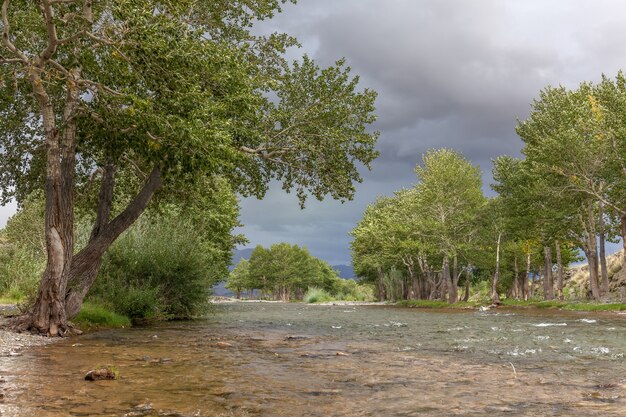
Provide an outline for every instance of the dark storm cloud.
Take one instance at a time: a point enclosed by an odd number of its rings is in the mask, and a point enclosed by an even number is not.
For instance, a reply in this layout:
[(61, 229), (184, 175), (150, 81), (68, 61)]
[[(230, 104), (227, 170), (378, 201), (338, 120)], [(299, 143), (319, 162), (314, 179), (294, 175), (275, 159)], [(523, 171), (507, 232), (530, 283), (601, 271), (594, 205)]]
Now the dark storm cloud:
[(626, 64), (626, 33), (623, 29), (626, 3), (617, 0), (588, 2), (565, 0), (541, 1), (485, 0), (302, 0), (295, 6), (290, 6), (266, 27), (293, 33), (301, 40), (304, 49), (290, 53), (294, 56), (307, 52), (324, 65), (330, 65), (338, 58), (345, 56), (354, 73), (361, 76), (361, 85), (378, 91), (376, 128), (382, 132), (378, 147), (382, 153), (370, 172), (364, 172), (364, 183), (359, 186), (355, 200), (343, 205), (336, 202), (313, 203), (304, 211), (299, 210), (295, 198), (276, 190), (272, 190), (265, 201), (247, 200), (243, 202), (243, 222), (252, 242), (266, 244), (286, 240), (307, 245), (313, 253), (332, 262), (348, 262), (347, 233), (357, 222), (367, 204), (380, 195), (415, 184), (414, 167), (426, 150), (443, 146), (458, 149), (483, 169), (485, 182), (490, 180), (491, 159), (503, 153), (519, 155), (521, 144), (514, 131), (516, 120), (527, 117), (532, 100), (544, 86), (562, 84), (573, 87), (583, 80), (597, 80), (602, 73), (613, 75)]
[(242, 223), (252, 245), (287, 241), (308, 246), (313, 253), (331, 262), (349, 262), (347, 233), (357, 222), (366, 206), (378, 196), (415, 183), (414, 168), (425, 150), (442, 147), (457, 148), (485, 171), (484, 180), (489, 182), (492, 158), (504, 153), (518, 155), (522, 144), (515, 134), (516, 118), (527, 118), (532, 100), (547, 84), (573, 87), (583, 80), (598, 80), (602, 73), (613, 75), (626, 65), (626, 2), (619, 0), (598, 0), (591, 2), (567, 0), (299, 0), (298, 5), (286, 5), (282, 14), (260, 26), (259, 31), (283, 31), (297, 36), (303, 45), (302, 49), (288, 52), (294, 59), (306, 52), (325, 66), (344, 56), (363, 86), (378, 91), (376, 129), (382, 131), (378, 146), (381, 154), (370, 173), (363, 169), (364, 183), (358, 186), (355, 200), (345, 204), (329, 201), (322, 203), (312, 201), (303, 212), (294, 196), (284, 194), (276, 184), (264, 200), (247, 199), (242, 202)]

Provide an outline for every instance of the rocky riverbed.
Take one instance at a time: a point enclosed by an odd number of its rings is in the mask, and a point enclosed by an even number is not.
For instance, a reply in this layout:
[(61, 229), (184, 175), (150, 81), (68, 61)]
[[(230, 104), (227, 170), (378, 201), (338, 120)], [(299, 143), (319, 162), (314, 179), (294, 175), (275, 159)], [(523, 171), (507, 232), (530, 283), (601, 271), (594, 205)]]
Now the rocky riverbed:
[(17, 312), (16, 306), (13, 304), (0, 304), (0, 357), (20, 356), (23, 349), (35, 346), (43, 346), (54, 342), (56, 338), (48, 338), (37, 335), (33, 335), (28, 333), (17, 333), (2, 329), (6, 319), (5, 316)]

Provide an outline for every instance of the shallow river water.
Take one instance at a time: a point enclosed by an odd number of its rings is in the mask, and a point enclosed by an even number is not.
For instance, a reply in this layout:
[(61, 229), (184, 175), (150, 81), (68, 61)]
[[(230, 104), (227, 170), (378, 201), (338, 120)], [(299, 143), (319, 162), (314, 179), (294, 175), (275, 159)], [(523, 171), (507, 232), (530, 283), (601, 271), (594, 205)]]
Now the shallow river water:
[[(239, 303), (218, 305), (211, 318), (192, 322), (173, 322), (151, 327), (99, 332), (26, 351), (21, 357), (0, 357), (0, 373), (4, 395), (0, 402), (0, 416), (285, 416), (626, 416), (626, 315), (540, 311), (434, 311), (375, 306), (322, 306), (298, 304)], [(103, 365), (113, 365), (119, 370), (120, 380), (91, 382), (82, 379), (87, 371)]]

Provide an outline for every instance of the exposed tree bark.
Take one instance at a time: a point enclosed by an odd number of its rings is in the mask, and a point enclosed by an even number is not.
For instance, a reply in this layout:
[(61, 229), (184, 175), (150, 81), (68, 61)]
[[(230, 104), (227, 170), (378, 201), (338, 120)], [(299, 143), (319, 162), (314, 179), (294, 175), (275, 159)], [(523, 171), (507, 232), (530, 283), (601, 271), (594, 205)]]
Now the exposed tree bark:
[(497, 288), (500, 276), (500, 251), (501, 239), (502, 233), (499, 233), (497, 239), (496, 256), (496, 260), (495, 271), (493, 276), (491, 292), (491, 297), (494, 304), (500, 304), (500, 299)]
[(553, 280), (552, 271), (552, 252), (550, 246), (544, 246), (544, 280), (543, 284), (544, 290), (544, 300), (553, 300), (554, 298)]
[(557, 266), (558, 266), (557, 273), (557, 281), (556, 285), (557, 291), (557, 296), (560, 301), (564, 299), (563, 289), (564, 283), (564, 270), (561, 253), (561, 248), (559, 240), (556, 240), (555, 243), (556, 254)]
[(74, 173), (76, 138), (76, 123), (74, 117), (79, 97), (79, 91), (76, 81), (81, 71), (75, 70), (68, 75), (66, 95), (63, 117), (64, 127), (62, 136), (57, 128), (54, 109), (50, 98), (44, 88), (40, 73), (41, 68), (33, 68), (30, 75), (35, 97), (40, 105), (45, 135), (46, 153), (46, 186), (45, 229), (47, 256), (47, 264), (39, 287), (37, 300), (26, 318), (24, 327), (51, 336), (63, 336), (70, 331), (65, 310), (65, 297), (68, 275), (72, 260), (74, 243), (74, 235), (73, 226), (74, 222), (73, 203)]
[(601, 276), (601, 295), (607, 296), (609, 292), (609, 284), (607, 264), (606, 258), (605, 241), (605, 229), (604, 214), (603, 205), (601, 202), (599, 205), (599, 216), (598, 220), (599, 236), (599, 256)]
[[(75, 255), (69, 273), (69, 279), (73, 284), (67, 293), (65, 299), (65, 306), (68, 318), (76, 315), (80, 310), (84, 298), (93, 284), (101, 264), (102, 257), (106, 251), (122, 232), (128, 229), (139, 217), (143, 213), (154, 194), (162, 186), (161, 170), (156, 166), (137, 195), (121, 213), (102, 227), (98, 223), (110, 214), (110, 208), (102, 207), (103, 219), (97, 219), (89, 242), (82, 250)], [(105, 188), (112, 187), (112, 179), (107, 178), (107, 173), (102, 181), (107, 183)], [(109, 190), (101, 190), (102, 193), (107, 194)], [(103, 197), (104, 200), (109, 199), (108, 195)]]

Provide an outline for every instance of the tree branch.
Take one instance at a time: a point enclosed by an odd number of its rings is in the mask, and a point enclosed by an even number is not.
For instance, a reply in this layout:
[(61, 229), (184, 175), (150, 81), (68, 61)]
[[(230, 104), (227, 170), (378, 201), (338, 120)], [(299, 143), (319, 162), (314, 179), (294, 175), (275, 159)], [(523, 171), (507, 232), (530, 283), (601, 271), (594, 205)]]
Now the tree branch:
[(10, 26), (8, 18), (8, 9), (10, 4), (10, 0), (3, 0), (1, 11), (1, 16), (3, 25), (2, 42), (8, 50), (16, 56), (19, 60), (25, 64), (29, 63), (27, 56), (21, 51), (17, 49), (10, 39)]

